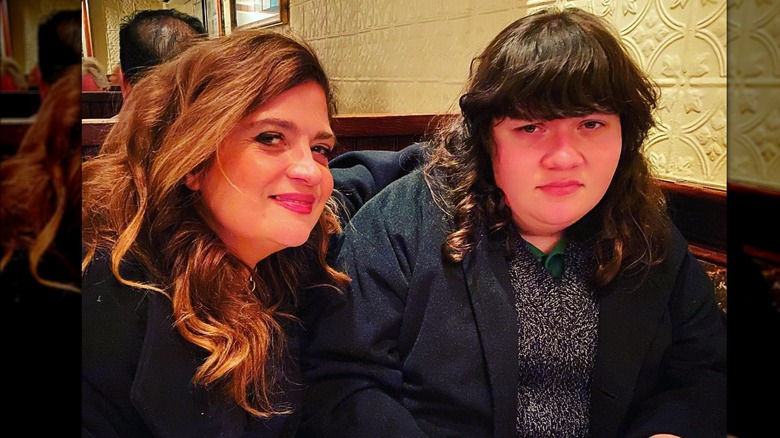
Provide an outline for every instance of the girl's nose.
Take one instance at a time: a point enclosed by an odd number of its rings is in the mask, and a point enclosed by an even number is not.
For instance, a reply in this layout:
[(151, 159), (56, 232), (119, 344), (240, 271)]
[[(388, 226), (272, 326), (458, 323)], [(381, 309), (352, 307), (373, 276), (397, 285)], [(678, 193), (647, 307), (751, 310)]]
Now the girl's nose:
[(543, 159), (543, 165), (549, 168), (556, 169), (566, 169), (578, 166), (583, 163), (583, 158), (577, 147), (576, 141), (576, 137), (566, 132), (556, 132), (550, 137), (551, 146), (548, 152)]

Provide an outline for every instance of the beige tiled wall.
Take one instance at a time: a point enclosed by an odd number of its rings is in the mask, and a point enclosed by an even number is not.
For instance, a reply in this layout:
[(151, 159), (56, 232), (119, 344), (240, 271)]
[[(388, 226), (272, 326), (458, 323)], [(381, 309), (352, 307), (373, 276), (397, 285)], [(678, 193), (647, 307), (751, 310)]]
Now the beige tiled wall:
[(729, 98), (728, 114), (730, 134), (729, 180), (753, 184), (780, 191), (780, 3), (772, 1), (729, 1)]
[[(662, 104), (657, 113), (660, 125), (647, 142), (647, 153), (662, 178), (724, 190), (727, 179), (727, 114), (729, 119), (731, 145), (737, 152), (728, 160), (729, 178), (780, 190), (780, 114), (778, 110), (780, 75), (780, 3), (763, 0), (733, 0), (696, 0), (420, 0), (412, 2), (395, 2), (384, 0), (290, 0), (290, 23), (273, 29), (307, 38), (318, 52), (337, 87), (340, 113), (427, 113), (452, 112), (467, 75), (470, 60), (500, 29), (534, 9), (547, 6), (578, 6), (605, 17), (615, 25), (632, 53), (662, 87)], [(734, 102), (727, 106), (727, 77)], [(731, 69), (727, 72), (727, 28)], [(109, 57), (119, 56), (112, 46)], [(89, 0), (108, 4), (112, 0)], [(180, 0), (168, 4), (191, 2)]]
[(660, 124), (647, 143), (647, 154), (663, 179), (686, 182), (721, 189), (726, 186), (726, 0), (674, 0), (666, 1), (616, 0), (542, 1), (492, 0), (432, 0), (412, 2), (389, 2), (385, 0), (291, 0), (289, 30), (309, 40), (321, 56), (339, 91), (340, 111), (344, 113), (423, 113), (452, 111), (467, 76), (470, 60), (502, 28), (530, 11), (547, 6), (578, 6), (605, 17), (617, 27), (630, 51), (658, 82), (662, 90), (662, 105), (657, 114)]

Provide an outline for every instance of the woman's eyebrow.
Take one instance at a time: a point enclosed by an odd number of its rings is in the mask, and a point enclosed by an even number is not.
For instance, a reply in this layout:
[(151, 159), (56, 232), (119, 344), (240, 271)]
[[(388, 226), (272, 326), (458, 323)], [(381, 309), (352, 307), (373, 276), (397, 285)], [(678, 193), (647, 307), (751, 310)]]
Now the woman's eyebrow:
[[(252, 121), (249, 125), (250, 128), (255, 128), (259, 126), (264, 126), (269, 125), (281, 129), (287, 130), (296, 133), (300, 132), (298, 125), (286, 119), (272, 118), (265, 118), (260, 120)], [(335, 135), (329, 131), (320, 131), (315, 134), (314, 138), (317, 140), (327, 140), (334, 139)]]

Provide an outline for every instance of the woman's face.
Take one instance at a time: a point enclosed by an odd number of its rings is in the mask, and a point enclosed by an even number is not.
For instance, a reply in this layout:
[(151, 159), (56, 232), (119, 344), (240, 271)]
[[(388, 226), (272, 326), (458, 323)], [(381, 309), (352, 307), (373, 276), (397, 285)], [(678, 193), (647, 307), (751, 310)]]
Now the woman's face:
[(229, 251), (251, 266), (274, 252), (305, 243), (318, 220), (333, 189), (333, 180), (328, 167), (328, 157), (336, 142), (330, 126), (326, 98), (322, 87), (314, 82), (307, 82), (282, 93), (243, 119), (232, 129), (224, 142), (219, 146), (215, 157), (202, 172), (186, 175), (185, 182), (189, 189), (199, 191), (206, 211), (206, 221), (228, 247)]
[(576, 222), (597, 205), (606, 192), (613, 178), (621, 153), (622, 140), (620, 119), (618, 115), (596, 113), (585, 116), (542, 121), (531, 121), (506, 118), (497, 122), (492, 129), (495, 146), (493, 167), (496, 183), (504, 192), (514, 220), (524, 237), (533, 243), (532, 236), (560, 237), (563, 230)]

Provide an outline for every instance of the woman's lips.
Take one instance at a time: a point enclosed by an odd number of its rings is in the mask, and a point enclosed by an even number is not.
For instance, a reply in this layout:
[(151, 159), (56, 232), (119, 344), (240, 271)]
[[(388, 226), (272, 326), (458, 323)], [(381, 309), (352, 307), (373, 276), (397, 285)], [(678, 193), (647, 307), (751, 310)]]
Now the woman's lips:
[(285, 194), (280, 194), (271, 196), (271, 199), (281, 206), (296, 213), (303, 214), (309, 214), (312, 212), (314, 203), (315, 203), (316, 199), (313, 195), (302, 194), (298, 193), (287, 193)]
[(567, 195), (573, 193), (581, 187), (583, 186), (580, 182), (571, 180), (565, 181), (558, 181), (546, 184), (538, 187), (541, 190), (546, 194), (554, 196), (560, 196)]

